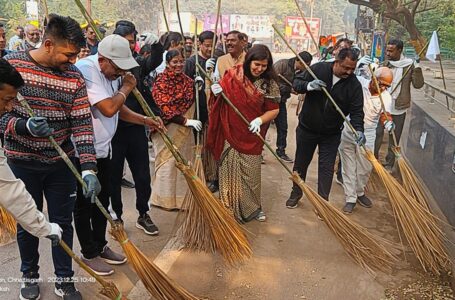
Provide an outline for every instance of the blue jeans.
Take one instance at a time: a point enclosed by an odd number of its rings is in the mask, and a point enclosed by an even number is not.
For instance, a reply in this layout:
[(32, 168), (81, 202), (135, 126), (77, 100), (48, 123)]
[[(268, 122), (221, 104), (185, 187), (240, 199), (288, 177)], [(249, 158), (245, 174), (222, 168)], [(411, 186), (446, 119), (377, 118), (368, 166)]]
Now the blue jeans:
[[(73, 238), (72, 215), (74, 208), (76, 197), (76, 181), (74, 176), (62, 160), (50, 166), (45, 164), (42, 168), (28, 168), (22, 164), (11, 163), (10, 166), (15, 176), (23, 181), (27, 190), (34, 199), (38, 209), (42, 212), (43, 206), (43, 194), (47, 202), (49, 221), (56, 223), (63, 229), (62, 240), (72, 249)], [(26, 231), (18, 224), (17, 241), (21, 258), (21, 271), (25, 274), (31, 272), (38, 272), (39, 253), (38, 249), (39, 245), (39, 239)], [(71, 277), (75, 274), (72, 269), (72, 260), (60, 246), (52, 247), (52, 256), (56, 278), (62, 278)]]
[(287, 100), (282, 97), (279, 106), (279, 113), (275, 119), (274, 121), (276, 126), (277, 132), (277, 139), (276, 141), (277, 151), (279, 155), (285, 153), (285, 149), (287, 145), (288, 122), (287, 119), (287, 109), (286, 104)]

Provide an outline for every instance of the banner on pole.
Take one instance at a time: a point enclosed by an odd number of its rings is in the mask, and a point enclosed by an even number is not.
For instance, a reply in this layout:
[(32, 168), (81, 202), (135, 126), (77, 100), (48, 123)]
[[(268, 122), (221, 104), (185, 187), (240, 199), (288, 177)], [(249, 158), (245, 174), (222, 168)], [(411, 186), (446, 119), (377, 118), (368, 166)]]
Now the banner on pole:
[[(291, 39), (298, 39), (302, 40), (311, 39), (311, 36), (307, 29), (306, 25), (301, 17), (287, 16), (285, 20), (285, 36)], [(305, 18), (310, 28), (312, 35), (315, 37), (316, 41), (319, 39), (320, 26), (321, 20), (320, 18)]]
[(440, 54), (440, 51), (438, 37), (436, 30), (435, 32), (434, 30), (426, 53), (426, 58), (433, 62), (436, 62), (437, 59)]
[(373, 33), (373, 41), (371, 51), (371, 56), (372, 58), (376, 58), (381, 62), (383, 62), (385, 57), (386, 42), (385, 37), (385, 32), (379, 31)]

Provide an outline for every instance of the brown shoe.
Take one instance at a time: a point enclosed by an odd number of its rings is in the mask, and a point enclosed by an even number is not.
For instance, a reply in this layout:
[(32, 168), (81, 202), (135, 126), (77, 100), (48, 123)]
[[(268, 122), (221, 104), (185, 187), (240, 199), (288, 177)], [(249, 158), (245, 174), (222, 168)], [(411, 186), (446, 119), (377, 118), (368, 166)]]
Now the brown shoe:
[(104, 276), (110, 275), (114, 273), (114, 270), (99, 256), (96, 257), (91, 259), (86, 259), (86, 258), (82, 256), (81, 259), (88, 267), (94, 271), (97, 275)]

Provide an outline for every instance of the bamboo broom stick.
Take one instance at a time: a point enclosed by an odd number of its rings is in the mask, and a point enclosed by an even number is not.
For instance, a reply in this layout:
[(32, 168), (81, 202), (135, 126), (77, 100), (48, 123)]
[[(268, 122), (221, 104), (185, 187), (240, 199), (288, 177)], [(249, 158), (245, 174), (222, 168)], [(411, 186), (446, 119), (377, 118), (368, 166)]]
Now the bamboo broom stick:
[(299, 5), (298, 0), (295, 0), (295, 3), (303, 20), (307, 30), (310, 35), (313, 42), (315, 46), (316, 51), (318, 54), (319, 56), (319, 47), (318, 43), (315, 39), (311, 31), (311, 29), (308, 23), (302, 10)]
[(216, 44), (218, 33), (217, 34), (218, 24), (219, 20), (221, 11), (221, 0), (218, 0), (217, 5), (217, 11), (215, 25), (214, 34), (214, 38), (212, 42), (211, 57), (211, 59), (214, 55)]
[[(185, 38), (182, 25), (181, 19), (180, 17), (179, 2), (180, 1), (176, 0), (176, 11), (179, 24), (180, 31), (182, 39), (183, 46), (184, 44), (185, 46)], [(184, 54), (184, 58), (186, 58), (186, 49), (184, 45), (183, 50)]]
[(166, 12), (164, 2), (164, 0), (160, 0), (162, 8), (163, 16), (167, 32), (171, 31), (170, 30), (169, 24), (166, 16)]

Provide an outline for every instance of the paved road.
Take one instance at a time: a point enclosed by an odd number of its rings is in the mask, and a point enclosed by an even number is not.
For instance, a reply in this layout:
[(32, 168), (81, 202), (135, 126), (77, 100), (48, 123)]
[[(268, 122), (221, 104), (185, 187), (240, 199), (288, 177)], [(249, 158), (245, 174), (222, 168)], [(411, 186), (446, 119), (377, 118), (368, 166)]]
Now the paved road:
[[(130, 238), (146, 255), (152, 259), (171, 277), (195, 294), (213, 299), (365, 299), (382, 299), (386, 289), (426, 278), (408, 248), (406, 263), (401, 255), (402, 262), (396, 264), (392, 274), (379, 273), (374, 277), (359, 267), (347, 256), (338, 242), (324, 224), (315, 217), (310, 203), (304, 199), (301, 206), (293, 210), (285, 208), (284, 203), (290, 192), (291, 183), (287, 174), (269, 153), (262, 168), (262, 198), (264, 209), (269, 219), (264, 223), (253, 221), (246, 225), (255, 256), (243, 265), (233, 268), (226, 267), (218, 255), (212, 255), (174, 250), (171, 246), (167, 245), (173, 231), (176, 213), (153, 209), (151, 214), (160, 229), (160, 235), (156, 237), (148, 237), (134, 227), (136, 215), (134, 203), (134, 190), (123, 189), (124, 202), (126, 209), (125, 224)], [(367, 209), (358, 206), (351, 218), (364, 226), (373, 233), (393, 241), (399, 241), (390, 205), (382, 189), (377, 192), (369, 193), (374, 202), (373, 208)], [(0, 246), (0, 300), (17, 299), (19, 285), (13, 281), (20, 276), (19, 267), (20, 261), (16, 243)], [(119, 288), (133, 300), (150, 299), (134, 272), (129, 265), (115, 267), (116, 273), (106, 278), (115, 282)], [(47, 282), (48, 278), (52, 279), (52, 261), (49, 253), (50, 243), (44, 239), (40, 245), (41, 261), (41, 275), (44, 281), (41, 285), (42, 299), (58, 299), (53, 293), (52, 283)], [(97, 299), (98, 284), (91, 282), (84, 272), (76, 266), (76, 276), (80, 282), (76, 284), (86, 299)], [(294, 98), (289, 105), (289, 154), (293, 157), (295, 134), (296, 118), (295, 114), (296, 102)], [(340, 209), (343, 205), (343, 189), (334, 182), (331, 197), (333, 204)], [(307, 181), (311, 187), (315, 188), (317, 180), (316, 156), (310, 169)], [(269, 141), (275, 142), (275, 129), (273, 125), (268, 136)], [(115, 250), (120, 249), (115, 241), (109, 240)], [(79, 253), (78, 242), (75, 238), (75, 252)]]

